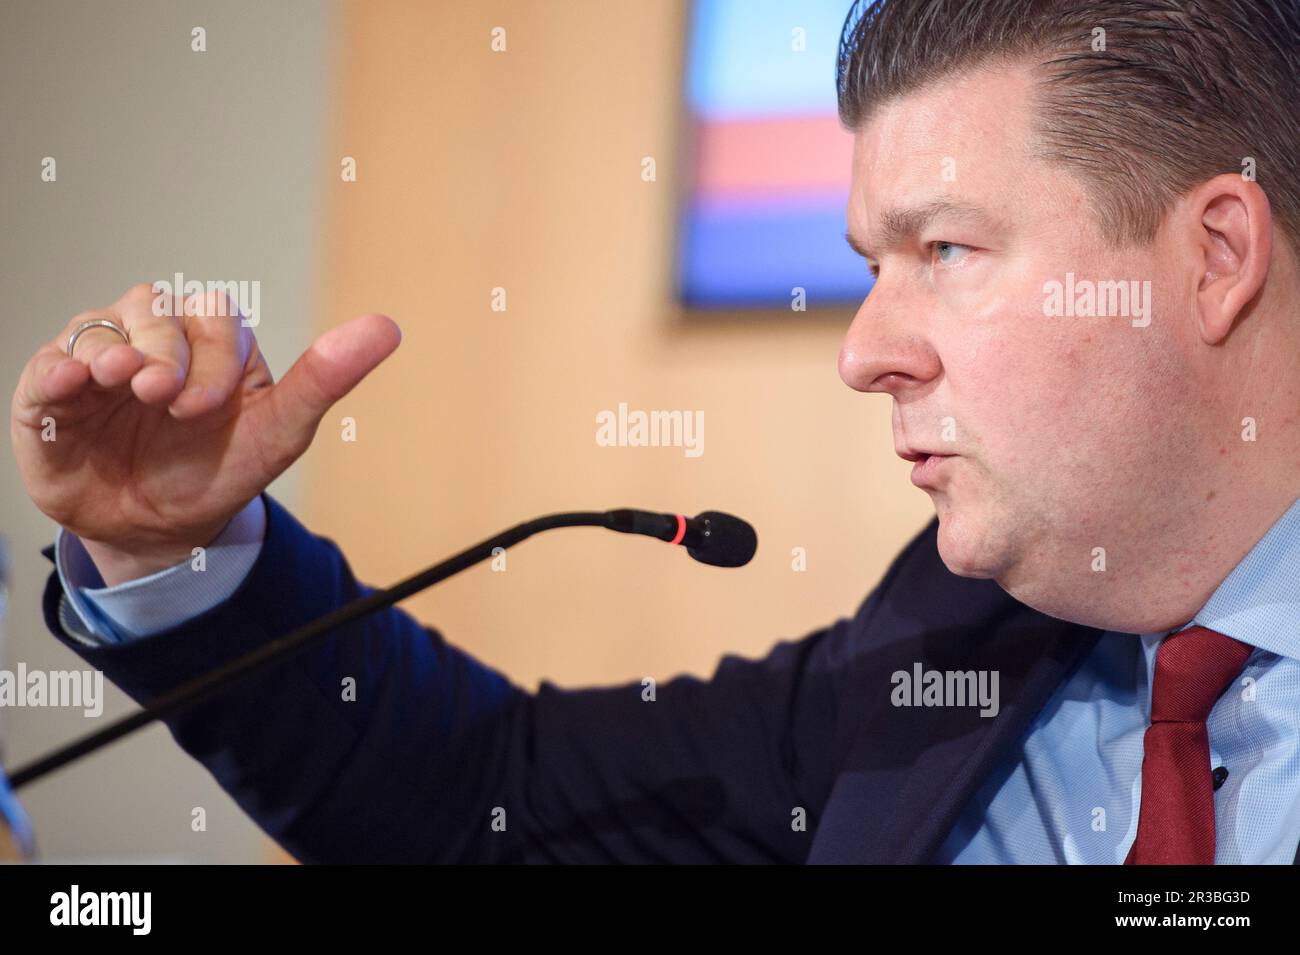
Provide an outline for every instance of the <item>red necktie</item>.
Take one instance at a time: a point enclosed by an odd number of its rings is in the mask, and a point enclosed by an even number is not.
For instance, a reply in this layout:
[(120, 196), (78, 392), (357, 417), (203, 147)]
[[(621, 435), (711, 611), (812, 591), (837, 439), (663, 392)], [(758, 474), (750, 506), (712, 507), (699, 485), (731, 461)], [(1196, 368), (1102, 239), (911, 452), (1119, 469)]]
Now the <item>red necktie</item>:
[(1157, 651), (1152, 691), (1151, 724), (1145, 733), (1138, 834), (1124, 864), (1213, 864), (1215, 855), (1215, 819), (1212, 776), (1206, 720), (1218, 698), (1242, 670), (1253, 648), (1223, 634), (1201, 627), (1191, 627), (1166, 637)]

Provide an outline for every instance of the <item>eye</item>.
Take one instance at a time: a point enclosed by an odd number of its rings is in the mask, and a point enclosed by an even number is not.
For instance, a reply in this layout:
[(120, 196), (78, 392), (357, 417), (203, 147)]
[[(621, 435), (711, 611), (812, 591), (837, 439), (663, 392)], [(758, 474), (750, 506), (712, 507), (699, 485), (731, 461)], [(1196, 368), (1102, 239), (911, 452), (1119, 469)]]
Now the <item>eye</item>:
[(929, 243), (933, 253), (941, 264), (948, 266), (955, 265), (963, 259), (966, 253), (972, 251), (971, 247), (944, 241), (938, 241)]

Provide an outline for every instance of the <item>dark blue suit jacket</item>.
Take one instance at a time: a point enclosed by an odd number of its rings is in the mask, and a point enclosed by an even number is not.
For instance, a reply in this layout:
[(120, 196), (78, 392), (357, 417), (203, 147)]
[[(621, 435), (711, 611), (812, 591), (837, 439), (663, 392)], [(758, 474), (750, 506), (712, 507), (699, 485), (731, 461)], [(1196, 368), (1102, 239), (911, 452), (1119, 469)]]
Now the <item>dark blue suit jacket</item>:
[[(956, 577), (940, 561), (933, 522), (904, 549), (857, 613), (797, 641), (781, 642), (761, 660), (725, 656), (709, 681), (683, 676), (659, 685), (655, 702), (643, 701), (641, 684), (566, 691), (546, 682), (531, 695), (399, 610), (384, 611), (167, 723), (173, 735), (260, 826), (300, 860), (311, 862), (723, 862), (920, 863), (931, 858), (978, 786), (1016, 746), (1055, 689), (1092, 649), (1101, 632), (1047, 617), (1013, 600), (993, 582)], [(336, 546), (306, 530), (269, 496), (265, 546), (248, 579), (231, 599), (179, 628), (129, 644), (88, 648), (65, 631), (58, 574), (48, 580), (44, 605), (47, 624), (61, 640), (141, 703), (365, 593)], [(974, 707), (894, 707), (892, 674), (918, 662), (927, 669), (1000, 671), (1000, 712), (988, 719)], [(346, 678), (356, 679), (355, 703), (342, 699)]]

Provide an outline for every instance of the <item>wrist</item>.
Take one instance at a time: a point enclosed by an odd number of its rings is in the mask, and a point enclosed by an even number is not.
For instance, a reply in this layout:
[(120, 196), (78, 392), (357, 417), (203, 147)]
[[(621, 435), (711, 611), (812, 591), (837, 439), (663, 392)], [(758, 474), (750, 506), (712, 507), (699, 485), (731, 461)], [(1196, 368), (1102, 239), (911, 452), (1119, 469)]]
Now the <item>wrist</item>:
[(208, 549), (220, 542), (230, 545), (260, 543), (266, 528), (266, 510), (259, 494), (229, 516), (223, 515), (211, 521), (176, 529), (169, 535), (145, 534), (112, 542), (94, 539), (72, 527), (64, 526), (64, 532), (75, 537), (108, 588), (153, 575), (193, 560), (196, 550)]
[(110, 587), (152, 575), (190, 559), (194, 548), (185, 548), (179, 545), (171, 547), (163, 546), (140, 552), (128, 551), (107, 543), (93, 541), (82, 538), (81, 543), (106, 585)]

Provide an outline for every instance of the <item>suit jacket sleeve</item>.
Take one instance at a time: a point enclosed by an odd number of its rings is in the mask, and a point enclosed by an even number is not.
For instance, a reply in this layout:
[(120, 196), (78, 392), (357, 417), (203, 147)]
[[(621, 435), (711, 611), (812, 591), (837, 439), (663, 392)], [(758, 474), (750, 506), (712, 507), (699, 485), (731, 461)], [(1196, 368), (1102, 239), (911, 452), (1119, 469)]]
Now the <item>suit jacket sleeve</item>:
[[(725, 656), (710, 680), (682, 676), (659, 685), (654, 702), (644, 700), (641, 683), (572, 691), (544, 682), (536, 693), (526, 692), (398, 609), (383, 610), (166, 723), (174, 737), (266, 832), (300, 860), (314, 862), (802, 862), (846, 742), (839, 711), (851, 689), (850, 662), (887, 579), (857, 614), (799, 640), (781, 642), (761, 660)], [(87, 647), (64, 629), (58, 575), (51, 575), (45, 597), (46, 621), (57, 637), (140, 703), (366, 593), (335, 544), (310, 533), (269, 496), (266, 542), (249, 576), (229, 599), (177, 628), (127, 644)], [(354, 701), (343, 689), (355, 680)]]

